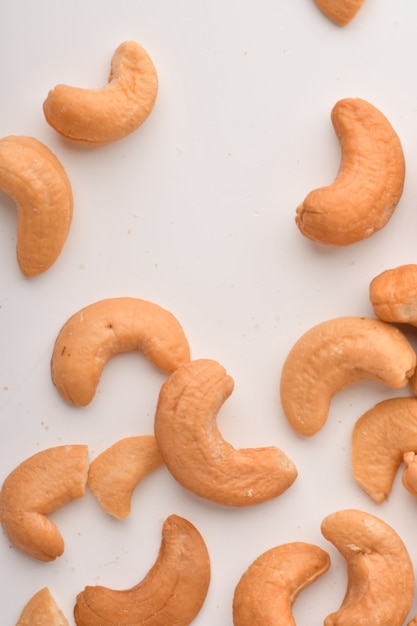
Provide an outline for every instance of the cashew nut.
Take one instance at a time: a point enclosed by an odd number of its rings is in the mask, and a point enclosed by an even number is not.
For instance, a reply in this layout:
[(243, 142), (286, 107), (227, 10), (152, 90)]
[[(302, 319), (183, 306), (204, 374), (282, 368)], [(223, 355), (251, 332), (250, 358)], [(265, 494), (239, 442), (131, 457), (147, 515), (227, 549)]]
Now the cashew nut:
[(90, 464), (87, 483), (106, 512), (118, 519), (124, 519), (130, 514), (132, 493), (143, 477), (163, 464), (163, 460), (154, 436), (139, 436), (122, 439), (103, 452)]
[(292, 613), (292, 607), (300, 592), (328, 570), (330, 566), (330, 559), (328, 553), (314, 545), (301, 542), (294, 542), (275, 547), (265, 552), (252, 563), (240, 579), (234, 593), (233, 604), (233, 626), (253, 626), (257, 625), (268, 626), (296, 626)]
[(350, 22), (356, 15), (364, 3), (364, 0), (314, 0), (316, 5), (322, 12), (328, 18), (339, 26), (344, 26)]
[(298, 472), (293, 463), (282, 451), (275, 447), (251, 448), (236, 450), (222, 438), (216, 423), (217, 415), (222, 405), (232, 392), (234, 384), (233, 380), (218, 362), (207, 359), (199, 359), (180, 366), (161, 387), (155, 418), (155, 436), (166, 465), (176, 480), (184, 487), (199, 496), (223, 505), (238, 506), (253, 505), (278, 496), (293, 484)]
[(57, 259), (61, 252), (68, 235), (72, 219), (73, 205), (72, 189), (64, 168), (54, 154), (42, 143), (35, 138), (23, 136), (9, 136), (0, 139), (0, 190), (10, 196), (15, 201), (17, 212), (17, 242), (16, 247), (17, 259), (21, 272), (28, 277), (32, 277), (48, 270)]
[(413, 326), (417, 326), (417, 264), (406, 264), (385, 271), (373, 278), (370, 284), (369, 291), (370, 301), (376, 316), (382, 320), (388, 322), (409, 324)]
[(337, 102), (332, 111), (331, 118), (335, 132), (339, 140), (341, 149), (341, 159), (338, 175), (331, 185), (311, 191), (297, 209), (296, 223), (301, 233), (310, 239), (326, 244), (344, 246), (365, 239), (384, 227), (392, 215), (402, 195), (405, 175), (405, 162), (400, 140), (388, 120), (379, 110), (369, 103), (359, 98), (347, 98)]
[(66, 445), (46, 449), (26, 459), (7, 476), (0, 492), (0, 521), (6, 535), (13, 546), (28, 555), (40, 561), (52, 561), (64, 552), (64, 541), (56, 525), (46, 517), (67, 503), (84, 495), (88, 468), (88, 448), (84, 445)]
[(115, 354), (140, 349), (158, 369), (170, 372), (190, 358), (189, 346), (181, 325), (171, 313), (156, 304), (136, 298), (121, 297), (107, 299), (96, 302), (82, 309), (71, 317), (63, 326), (56, 340), (51, 361), (51, 370), (52, 380), (61, 396), (69, 403), (80, 406), (85, 406), (91, 402), (95, 394), (103, 368), (109, 359)]
[(48, 587), (44, 587), (32, 596), (23, 609), (18, 621), (15, 626), (69, 626), (69, 623), (58, 606)]
[(357, 510), (344, 510), (329, 515), (322, 522), (321, 529), (324, 536), (335, 546), (346, 561), (348, 578), (346, 594), (339, 610), (326, 617), (324, 626), (356, 626), (368, 624), (378, 624), (378, 626), (402, 626), (412, 605), (415, 581), (412, 563), (406, 547), (396, 532), (387, 524), (371, 514)]
[(144, 48), (134, 41), (126, 41), (117, 48), (112, 58), (110, 75), (107, 85), (100, 89), (86, 89), (63, 85), (58, 85), (50, 91), (43, 105), (46, 122), (65, 138), (78, 143), (93, 146), (101, 146), (122, 138), (136, 130), (148, 117), (155, 103), (158, 87), (158, 78), (153, 62)]
[(201, 535), (190, 522), (176, 515), (171, 515), (165, 520), (162, 530), (162, 540), (157, 560), (144, 579), (135, 586), (127, 590), (115, 590), (100, 586), (87, 586), (77, 597), (74, 613), (76, 626), (100, 626), (104, 624), (118, 626), (139, 625), (154, 626), (188, 626), (199, 612), (205, 600), (210, 581), (210, 563), (208, 551)]
[(416, 365), (416, 355), (404, 334), (394, 326), (375, 319), (351, 316), (338, 318), (323, 322), (310, 329), (298, 340), (290, 351), (284, 363), (281, 376), (280, 390), (282, 407), (286, 418), (298, 434), (305, 436), (311, 436), (317, 433), (324, 425), (327, 419), (332, 397), (341, 389), (361, 380), (376, 381), (393, 388), (401, 388), (406, 386), (414, 372)]

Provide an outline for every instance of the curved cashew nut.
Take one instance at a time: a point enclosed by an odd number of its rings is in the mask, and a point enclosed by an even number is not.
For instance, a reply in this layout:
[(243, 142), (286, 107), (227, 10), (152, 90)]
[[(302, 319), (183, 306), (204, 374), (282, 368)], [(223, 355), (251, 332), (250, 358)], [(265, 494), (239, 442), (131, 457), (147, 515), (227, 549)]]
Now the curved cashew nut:
[(311, 436), (317, 433), (324, 425), (327, 419), (332, 397), (341, 389), (360, 380), (376, 381), (393, 388), (401, 388), (406, 386), (416, 367), (416, 355), (406, 337), (395, 327), (381, 321), (369, 318), (352, 316), (338, 318), (323, 322), (310, 329), (298, 340), (290, 351), (284, 363), (281, 376), (280, 390), (282, 407), (286, 418), (298, 434), (305, 436)]
[(210, 580), (210, 563), (208, 551), (201, 535), (190, 522), (176, 515), (171, 515), (165, 520), (162, 530), (162, 541), (156, 562), (142, 581), (129, 590), (115, 590), (100, 586), (88, 586), (78, 595), (74, 611), (76, 626), (126, 625), (167, 626), (177, 624), (185, 625), (190, 624), (199, 612), (205, 600)]
[(52, 561), (64, 552), (64, 542), (58, 528), (46, 516), (71, 501), (84, 496), (88, 467), (88, 448), (84, 445), (66, 445), (46, 449), (26, 459), (8, 475), (3, 484), (0, 494), (0, 520), (6, 535), (13, 546), (30, 556), (40, 561)]
[(331, 185), (311, 191), (297, 209), (296, 223), (302, 234), (311, 239), (326, 244), (344, 246), (365, 239), (384, 227), (392, 215), (402, 195), (405, 175), (405, 162), (400, 140), (386, 117), (374, 106), (359, 98), (347, 98), (337, 102), (332, 111), (331, 118), (341, 149), (341, 160), (338, 175)]
[(234, 383), (223, 367), (215, 361), (203, 359), (190, 362), (178, 368), (161, 387), (155, 418), (155, 436), (166, 465), (176, 480), (184, 487), (199, 496), (218, 503), (231, 506), (242, 506), (253, 505), (278, 496), (293, 484), (298, 472), (293, 463), (282, 451), (275, 447), (251, 448), (236, 450), (222, 438), (216, 423), (217, 414), (222, 405), (232, 392)]
[(339, 26), (344, 26), (350, 22), (356, 15), (364, 3), (364, 0), (314, 0), (316, 5), (322, 12), (328, 18)]
[(324, 621), (324, 626), (334, 626), (349, 624), (377, 624), (381, 626), (402, 626), (412, 605), (414, 589), (414, 577), (413, 566), (406, 547), (396, 532), (387, 524), (373, 515), (357, 510), (343, 510), (327, 516), (321, 524), (322, 533), (338, 550), (346, 560), (348, 580), (346, 594), (339, 610), (329, 615)]
[(67, 238), (72, 220), (73, 206), (73, 199), (71, 186), (65, 171), (58, 159), (44, 144), (32, 137), (20, 136), (9, 136), (0, 139), (0, 190), (10, 196), (15, 201), (17, 212), (17, 259), (21, 272), (28, 277), (35, 276), (49, 269), (57, 259)]
[(133, 41), (125, 41), (117, 48), (112, 58), (108, 84), (100, 89), (85, 89), (62, 85), (58, 85), (50, 91), (43, 105), (45, 118), (49, 125), (67, 139), (82, 144), (93, 146), (101, 146), (122, 138), (136, 130), (148, 117), (155, 103), (158, 87), (157, 73), (150, 57), (143, 47)]
[(369, 298), (376, 316), (380, 319), (387, 322), (409, 324), (417, 327), (417, 264), (406, 264), (385, 271), (373, 278), (370, 284), (369, 291)]
[(106, 299), (96, 302), (82, 309), (71, 317), (63, 326), (56, 340), (51, 361), (51, 370), (52, 380), (61, 396), (69, 403), (83, 407), (92, 401), (103, 369), (108, 360), (116, 354), (134, 350), (141, 350), (156, 367), (169, 372), (190, 359), (189, 345), (181, 326), (171, 313), (156, 304), (136, 298), (122, 297)]
[(88, 484), (102, 506), (107, 513), (114, 516), (118, 519), (124, 519), (130, 514), (132, 493), (143, 477), (163, 464), (163, 460), (154, 436), (138, 436), (123, 439), (117, 442), (100, 454), (90, 465), (88, 475)]
[(15, 626), (69, 626), (69, 623), (58, 606), (48, 587), (44, 587), (32, 596), (23, 609), (18, 621)]
[(253, 562), (240, 579), (234, 593), (233, 604), (233, 626), (252, 626), (256, 624), (275, 626), (296, 626), (292, 613), (292, 607), (300, 592), (327, 571), (330, 566), (330, 559), (328, 553), (314, 545), (301, 542), (294, 542), (275, 547), (262, 554)]

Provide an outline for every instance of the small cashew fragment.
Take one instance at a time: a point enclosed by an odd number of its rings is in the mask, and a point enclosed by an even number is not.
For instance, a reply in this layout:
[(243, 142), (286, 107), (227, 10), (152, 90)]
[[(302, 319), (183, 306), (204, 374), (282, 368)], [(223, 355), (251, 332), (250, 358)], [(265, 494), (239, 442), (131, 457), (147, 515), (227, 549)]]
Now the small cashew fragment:
[(103, 452), (90, 463), (88, 475), (88, 484), (105, 511), (118, 519), (124, 519), (130, 514), (132, 493), (143, 477), (163, 464), (163, 460), (154, 436), (149, 436), (128, 437), (117, 442)]
[(155, 418), (155, 436), (166, 465), (176, 480), (184, 487), (199, 496), (220, 504), (231, 506), (243, 506), (254, 505), (277, 496), (291, 486), (297, 476), (297, 471), (293, 463), (282, 451), (275, 447), (249, 448), (236, 450), (222, 438), (216, 423), (217, 415), (222, 405), (232, 392), (234, 384), (233, 380), (218, 362), (207, 359), (199, 359), (179, 367), (162, 386), (158, 401)]
[(31, 597), (23, 609), (18, 621), (15, 626), (69, 626), (69, 623), (58, 606), (48, 587), (44, 587)]
[(342, 388), (362, 380), (376, 381), (393, 388), (402, 388), (407, 385), (416, 368), (416, 354), (404, 334), (394, 326), (372, 318), (350, 316), (332, 319), (318, 324), (305, 333), (295, 344), (290, 351), (284, 363), (281, 375), (280, 390), (282, 408), (287, 419), (296, 432), (304, 436), (311, 436), (317, 433), (324, 425), (327, 419), (332, 397)]
[(378, 518), (366, 512), (350, 509), (331, 514), (324, 519), (321, 525), (322, 534), (335, 546), (346, 561), (348, 579), (346, 593), (339, 610), (327, 616), (324, 622), (324, 626), (364, 626), (370, 624), (381, 626), (401, 626), (412, 606), (415, 582), (412, 563), (406, 547), (397, 533), (387, 524)]
[(56, 525), (46, 517), (74, 499), (84, 496), (88, 469), (88, 448), (84, 445), (66, 445), (46, 449), (26, 459), (9, 474), (3, 484), (0, 494), (0, 521), (6, 535), (13, 546), (28, 555), (40, 561), (52, 561), (64, 552), (64, 541)]
[(107, 86), (99, 89), (86, 89), (63, 85), (58, 85), (50, 91), (43, 105), (43, 109), (46, 121), (60, 134), (69, 140), (91, 146), (101, 146), (120, 139), (133, 132), (146, 120), (153, 108), (156, 99), (158, 87), (158, 78), (153, 62), (144, 48), (134, 41), (124, 41), (116, 50), (112, 58), (110, 75)]
[(314, 0), (316, 5), (322, 12), (328, 18), (339, 26), (344, 26), (350, 22), (356, 15), (364, 3), (364, 0)]
[(292, 607), (300, 592), (327, 571), (330, 566), (330, 557), (326, 552), (317, 546), (301, 542), (294, 542), (275, 547), (262, 554), (253, 562), (242, 576), (235, 589), (233, 601), (233, 626), (295, 626), (295, 621), (292, 614)]
[(204, 540), (196, 528), (188, 521), (176, 515), (170, 515), (163, 524), (161, 546), (156, 562), (142, 581), (128, 590), (115, 590), (100, 586), (88, 586), (78, 595), (74, 611), (76, 626), (134, 626), (186, 626), (192, 622), (199, 612), (205, 600), (210, 582), (210, 559)]
[(61, 252), (68, 235), (72, 219), (73, 207), (72, 189), (65, 170), (55, 155), (42, 143), (35, 138), (23, 136), (8, 136), (0, 139), (0, 190), (10, 196), (15, 201), (17, 212), (17, 242), (16, 247), (17, 259), (21, 272), (29, 278), (44, 272), (54, 264)]
[(409, 324), (417, 327), (417, 264), (407, 264), (386, 270), (372, 279), (369, 289), (369, 296), (375, 315), (380, 319), (387, 322), (396, 323)]
[(340, 246), (348, 245), (367, 238), (385, 226), (392, 215), (402, 195), (405, 176), (405, 162), (402, 147), (398, 136), (385, 116), (371, 104), (359, 98), (347, 98), (337, 102), (331, 113), (331, 120), (341, 148), (341, 160), (338, 175), (331, 185), (316, 189), (310, 192), (296, 211), (296, 223), (301, 233), (310, 239), (325, 244)]
[(84, 406), (90, 403), (95, 395), (102, 371), (108, 360), (116, 354), (139, 349), (159, 369), (170, 372), (190, 358), (189, 346), (181, 325), (171, 313), (156, 304), (136, 298), (121, 297), (102, 300), (89, 305), (76, 313), (64, 324), (56, 340), (51, 361), (51, 370), (52, 380), (61, 396), (70, 404)]

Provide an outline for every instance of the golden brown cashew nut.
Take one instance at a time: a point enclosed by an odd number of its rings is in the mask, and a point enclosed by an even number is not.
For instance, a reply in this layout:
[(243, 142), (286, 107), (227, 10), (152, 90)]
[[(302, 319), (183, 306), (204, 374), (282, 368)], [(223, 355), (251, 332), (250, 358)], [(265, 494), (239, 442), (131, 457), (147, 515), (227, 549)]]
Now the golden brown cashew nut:
[(369, 293), (370, 301), (376, 316), (380, 319), (387, 322), (409, 324), (413, 326), (417, 326), (417, 264), (406, 264), (385, 271), (373, 278), (370, 284)]
[(27, 603), (23, 609), (18, 621), (15, 626), (69, 626), (69, 623), (58, 606), (48, 587), (44, 587), (35, 594)]
[(199, 612), (205, 600), (210, 581), (210, 559), (204, 540), (196, 528), (188, 521), (176, 515), (171, 515), (165, 520), (162, 530), (162, 540), (157, 560), (144, 579), (129, 590), (114, 590), (101, 586), (88, 586), (78, 595), (74, 611), (76, 626), (100, 626), (104, 624), (118, 626), (139, 625), (154, 626), (186, 626), (192, 622)]
[(170, 372), (190, 358), (189, 346), (182, 327), (172, 314), (158, 305), (141, 299), (124, 297), (101, 300), (85, 307), (72, 316), (61, 329), (55, 343), (51, 363), (52, 380), (61, 396), (69, 403), (83, 407), (92, 401), (103, 369), (108, 360), (116, 354), (139, 349), (159, 369)]
[(71, 186), (65, 171), (58, 159), (46, 146), (35, 138), (23, 136), (10, 136), (0, 139), (0, 190), (10, 196), (15, 201), (17, 212), (17, 242), (16, 247), (17, 259), (21, 272), (29, 278), (46, 271), (54, 264), (61, 252), (68, 235), (72, 219), (73, 207), (73, 199)]
[(51, 561), (62, 554), (64, 549), (64, 541), (57, 527), (47, 516), (71, 501), (84, 496), (88, 467), (88, 448), (84, 445), (66, 445), (46, 449), (26, 459), (9, 474), (3, 484), (0, 494), (0, 520), (6, 535), (13, 546), (28, 555), (40, 561)]
[(233, 601), (233, 626), (253, 626), (257, 625), (268, 626), (296, 626), (292, 613), (292, 607), (300, 592), (328, 570), (330, 566), (330, 559), (328, 553), (314, 545), (301, 542), (295, 542), (275, 547), (262, 554), (253, 562), (242, 576), (235, 589)]
[(311, 191), (297, 209), (296, 216), (296, 223), (302, 234), (312, 240), (327, 244), (339, 246), (348, 245), (365, 239), (384, 227), (393, 214), (402, 194), (405, 175), (405, 162), (400, 140), (388, 120), (379, 110), (369, 103), (359, 98), (347, 98), (337, 102), (332, 111), (331, 118), (335, 132), (339, 140), (341, 149), (341, 160), (338, 175), (331, 185)]
[(311, 436), (317, 433), (324, 425), (327, 419), (332, 397), (342, 388), (362, 380), (376, 381), (393, 388), (401, 388), (406, 386), (416, 367), (416, 355), (406, 337), (395, 327), (376, 319), (362, 317), (348, 316), (325, 321), (313, 327), (302, 336), (291, 349), (284, 363), (281, 375), (280, 390), (282, 408), (287, 419), (296, 432), (304, 436)]
[(339, 26), (344, 26), (350, 22), (356, 15), (364, 3), (364, 0), (314, 0), (316, 5), (322, 12), (328, 18)]
[(406, 547), (396, 532), (387, 524), (371, 514), (357, 510), (344, 510), (329, 515), (322, 521), (321, 528), (323, 534), (338, 550), (346, 560), (348, 580), (346, 594), (339, 610), (329, 615), (324, 621), (324, 626), (356, 626), (368, 624), (378, 624), (378, 626), (402, 626), (412, 605), (414, 589), (414, 577), (413, 566)]
[(117, 48), (112, 58), (108, 84), (100, 89), (85, 89), (64, 85), (58, 85), (50, 91), (43, 105), (44, 114), (47, 122), (59, 133), (66, 138), (77, 143), (93, 146), (101, 146), (122, 138), (136, 130), (148, 117), (155, 103), (158, 87), (158, 78), (153, 62), (144, 48), (134, 41), (126, 41)]
[(297, 476), (297, 471), (293, 463), (282, 451), (275, 447), (251, 448), (236, 450), (222, 438), (216, 423), (217, 415), (222, 405), (232, 392), (234, 384), (232, 379), (221, 365), (215, 361), (201, 358), (179, 367), (162, 386), (158, 401), (155, 418), (155, 436), (166, 465), (176, 480), (184, 487), (199, 496), (220, 504), (232, 506), (243, 506), (254, 505), (277, 496), (291, 486)]

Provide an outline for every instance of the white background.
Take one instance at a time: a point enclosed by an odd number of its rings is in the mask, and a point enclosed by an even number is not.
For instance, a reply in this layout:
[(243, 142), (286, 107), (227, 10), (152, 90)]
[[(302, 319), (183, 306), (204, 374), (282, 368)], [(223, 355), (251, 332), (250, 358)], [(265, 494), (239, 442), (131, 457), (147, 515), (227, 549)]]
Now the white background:
[[(387, 268), (417, 261), (417, 49), (415, 0), (367, 0), (350, 26), (338, 28), (321, 14), (312, 0), (203, 1), (189, 0), (15, 0), (0, 8), (1, 135), (31, 135), (47, 144), (61, 160), (72, 183), (75, 203), (72, 228), (59, 260), (46, 274), (28, 280), (20, 274), (15, 256), (17, 218), (12, 199), (0, 194), (0, 481), (25, 458), (47, 447), (69, 443), (87, 443), (91, 459), (121, 437), (153, 433), (153, 416), (160, 385), (166, 377), (139, 354), (119, 355), (106, 364), (94, 402), (82, 409), (67, 406), (52, 385), (49, 366), (55, 338), (66, 319), (82, 307), (102, 298), (124, 295), (148, 299), (170, 310), (184, 326), (194, 358), (217, 359), (235, 380), (235, 390), (218, 415), (222, 436), (235, 447), (278, 445), (294, 460), (300, 474), (290, 490), (273, 501), (245, 509), (231, 509), (205, 501), (183, 490), (163, 467), (143, 480), (135, 492), (130, 517), (121, 523), (104, 514), (91, 492), (52, 515), (67, 544), (63, 556), (51, 563), (39, 563), (10, 548), (7, 538), (0, 534), (0, 602), (3, 625), (14, 625), (25, 602), (46, 584), (71, 623), (75, 595), (89, 583), (122, 589), (138, 583), (153, 565), (159, 548), (162, 521), (173, 512), (188, 518), (202, 533), (211, 556), (212, 578), (205, 605), (195, 620), (195, 626), (232, 626), (232, 593), (242, 573), (261, 552), (288, 541), (311, 541), (330, 552), (331, 570), (300, 595), (293, 609), (298, 625), (315, 626), (340, 605), (346, 588), (345, 565), (336, 550), (320, 533), (323, 517), (342, 508), (360, 508), (383, 518), (400, 534), (417, 566), (417, 504), (397, 479), (390, 499), (378, 507), (354, 482), (350, 466), (350, 436), (355, 420), (379, 400), (400, 394), (377, 384), (359, 383), (335, 396), (325, 428), (313, 438), (303, 439), (291, 431), (279, 403), (279, 377), (284, 358), (298, 337), (316, 323), (341, 315), (373, 315), (368, 296), (369, 280)], [(360, 96), (378, 107), (389, 119), (401, 138), (407, 165), (406, 185), (399, 205), (387, 227), (369, 239), (344, 249), (313, 244), (299, 233), (294, 221), (296, 207), (310, 190), (331, 182), (339, 169), (340, 150), (330, 122), (330, 112), (337, 99)], [(87, 88), (106, 85), (112, 53), (126, 39), (134, 39), (147, 49), (157, 68), (160, 86), (154, 110), (143, 126), (129, 137), (104, 148), (81, 148), (60, 138), (44, 121), (42, 104), (50, 88), (59, 82)], [(409, 615), (417, 614), (417, 600)]]

